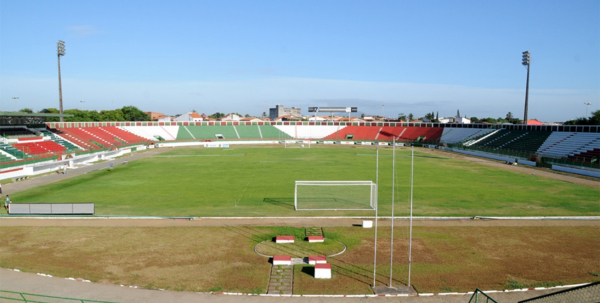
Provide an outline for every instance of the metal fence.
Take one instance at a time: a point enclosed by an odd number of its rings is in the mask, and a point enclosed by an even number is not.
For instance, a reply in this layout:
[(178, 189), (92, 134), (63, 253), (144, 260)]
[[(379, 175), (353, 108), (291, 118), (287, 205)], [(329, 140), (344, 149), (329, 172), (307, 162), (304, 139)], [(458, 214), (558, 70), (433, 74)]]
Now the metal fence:
[(486, 294), (482, 291), (478, 289), (476, 289), (469, 301), (469, 303), (499, 303), (493, 299)]
[(575, 302), (582, 303), (595, 303), (600, 302), (600, 281), (593, 283), (549, 294), (521, 301), (519, 303), (565, 303)]
[(114, 302), (92, 300), (78, 299), (62, 297), (50, 296), (33, 294), (25, 293), (10, 291), (0, 290), (0, 302), (15, 302), (48, 303), (76, 303), (74, 302), (83, 303), (116, 303)]

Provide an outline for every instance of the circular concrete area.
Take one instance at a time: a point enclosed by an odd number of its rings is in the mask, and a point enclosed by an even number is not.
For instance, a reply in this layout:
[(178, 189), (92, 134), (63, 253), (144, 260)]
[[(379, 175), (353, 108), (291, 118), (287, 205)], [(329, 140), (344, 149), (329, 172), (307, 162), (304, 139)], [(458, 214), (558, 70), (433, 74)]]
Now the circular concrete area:
[(266, 257), (272, 257), (275, 255), (288, 255), (294, 258), (303, 258), (312, 255), (324, 255), (328, 257), (338, 256), (346, 251), (346, 245), (339, 241), (325, 238), (323, 243), (310, 243), (307, 241), (301, 240), (297, 240), (293, 243), (288, 243), (278, 244), (271, 240), (264, 241), (258, 244), (254, 247), (254, 251), (259, 255)]

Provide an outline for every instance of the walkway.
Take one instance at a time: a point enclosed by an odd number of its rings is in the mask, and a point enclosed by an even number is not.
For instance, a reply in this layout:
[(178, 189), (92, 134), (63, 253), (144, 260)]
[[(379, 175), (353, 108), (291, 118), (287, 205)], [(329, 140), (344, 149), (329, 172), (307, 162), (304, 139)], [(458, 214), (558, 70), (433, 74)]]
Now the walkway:
[[(411, 297), (343, 298), (317, 297), (291, 297), (287, 298), (259, 296), (246, 296), (214, 295), (202, 293), (151, 290), (126, 288), (115, 285), (72, 281), (61, 278), (52, 278), (40, 276), (32, 273), (16, 272), (6, 269), (0, 269), (0, 289), (14, 291), (63, 297), (114, 302), (141, 303), (203, 302), (244, 303), (272, 303), (284, 301), (288, 303), (356, 303), (368, 300), (376, 300), (376, 302), (438, 303), (467, 303), (470, 297), (467, 295), (451, 296)], [(494, 293), (489, 295), (501, 303), (511, 303), (556, 291), (541, 290), (543, 291), (536, 291), (505, 293)]]

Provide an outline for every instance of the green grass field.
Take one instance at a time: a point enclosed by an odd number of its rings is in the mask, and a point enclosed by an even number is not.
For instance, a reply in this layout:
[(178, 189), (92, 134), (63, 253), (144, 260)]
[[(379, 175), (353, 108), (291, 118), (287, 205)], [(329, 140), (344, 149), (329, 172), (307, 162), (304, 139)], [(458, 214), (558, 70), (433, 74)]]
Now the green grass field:
[[(376, 160), (374, 147), (343, 148), (339, 147), (291, 148), (267, 147), (236, 147), (228, 149), (181, 148), (118, 166), (112, 172), (107, 169), (10, 195), (15, 203), (37, 202), (46, 203), (71, 202), (95, 202), (97, 215), (206, 216), (288, 216), (373, 215), (373, 211), (294, 211), (294, 180), (376, 180)], [(451, 152), (444, 158), (416, 148), (414, 163), (414, 215), (420, 216), (513, 216), (600, 215), (600, 190), (527, 174), (513, 172), (453, 158)], [(410, 149), (397, 149), (396, 168), (395, 215), (408, 215), (410, 173)], [(390, 215), (392, 195), (392, 150), (380, 148), (379, 175), (379, 208), (381, 216)]]

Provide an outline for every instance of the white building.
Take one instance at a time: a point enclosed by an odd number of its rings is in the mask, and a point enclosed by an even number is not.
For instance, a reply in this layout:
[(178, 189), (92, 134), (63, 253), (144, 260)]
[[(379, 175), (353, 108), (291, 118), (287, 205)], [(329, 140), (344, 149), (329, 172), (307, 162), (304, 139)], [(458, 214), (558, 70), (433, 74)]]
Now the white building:
[(183, 114), (173, 120), (174, 121), (194, 122), (199, 122), (203, 121), (203, 117), (197, 113), (193, 112), (190, 112)]
[(219, 120), (221, 121), (240, 121), (240, 120), (242, 117), (236, 114), (228, 114), (226, 115)]

